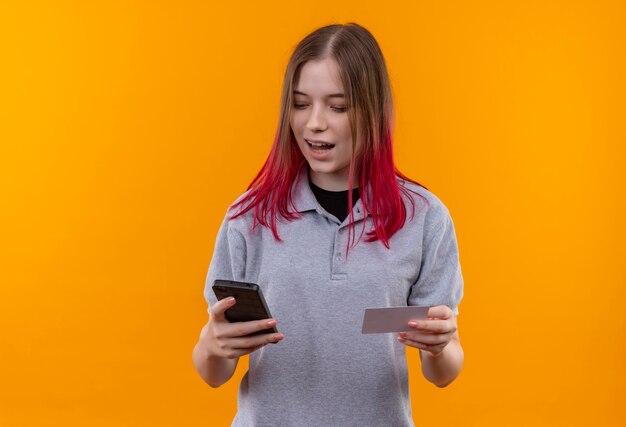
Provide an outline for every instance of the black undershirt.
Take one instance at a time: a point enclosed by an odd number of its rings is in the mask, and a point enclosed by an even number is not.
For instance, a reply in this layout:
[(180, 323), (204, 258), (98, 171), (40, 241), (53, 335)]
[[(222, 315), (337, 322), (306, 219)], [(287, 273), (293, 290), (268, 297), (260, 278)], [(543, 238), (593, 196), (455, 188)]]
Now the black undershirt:
[[(318, 202), (327, 212), (337, 217), (340, 222), (343, 222), (348, 215), (348, 190), (340, 191), (331, 191), (323, 189), (317, 186), (310, 181), (309, 180), (310, 187)], [(359, 198), (358, 188), (353, 188), (353, 207)]]

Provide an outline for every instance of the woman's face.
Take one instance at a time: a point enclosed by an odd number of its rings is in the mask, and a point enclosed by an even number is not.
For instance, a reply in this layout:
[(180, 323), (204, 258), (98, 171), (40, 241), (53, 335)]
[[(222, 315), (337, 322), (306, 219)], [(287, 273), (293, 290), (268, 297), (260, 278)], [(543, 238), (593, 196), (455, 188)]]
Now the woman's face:
[(310, 178), (315, 185), (330, 191), (348, 190), (349, 169), (352, 153), (352, 138), (344, 90), (340, 77), (336, 61), (332, 59), (308, 60), (301, 68), (299, 78), (293, 93), (294, 104), (290, 118), (290, 125), (299, 147), (310, 167)]

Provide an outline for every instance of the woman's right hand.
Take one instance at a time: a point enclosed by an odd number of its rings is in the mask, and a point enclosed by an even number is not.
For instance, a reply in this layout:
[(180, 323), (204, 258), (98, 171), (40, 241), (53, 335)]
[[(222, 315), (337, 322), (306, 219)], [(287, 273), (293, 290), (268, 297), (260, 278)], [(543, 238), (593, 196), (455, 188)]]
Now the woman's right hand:
[(273, 319), (268, 319), (230, 323), (226, 318), (224, 312), (235, 304), (235, 298), (229, 297), (216, 302), (212, 308), (209, 322), (202, 328), (198, 344), (205, 352), (208, 357), (220, 357), (230, 359), (234, 359), (252, 352), (270, 343), (277, 343), (284, 338), (283, 333), (270, 333), (248, 336), (249, 334), (275, 326), (277, 322)]

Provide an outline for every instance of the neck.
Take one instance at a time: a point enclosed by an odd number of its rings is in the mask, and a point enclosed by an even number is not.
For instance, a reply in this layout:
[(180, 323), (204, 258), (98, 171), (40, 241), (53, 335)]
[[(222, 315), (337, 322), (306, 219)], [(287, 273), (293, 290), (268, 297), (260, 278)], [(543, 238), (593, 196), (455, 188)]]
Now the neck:
[[(313, 184), (322, 189), (329, 191), (345, 191), (349, 189), (349, 167), (342, 171), (338, 171), (334, 173), (326, 173), (316, 172), (309, 168), (309, 179)], [(356, 182), (353, 182), (353, 188), (357, 188), (358, 186)]]

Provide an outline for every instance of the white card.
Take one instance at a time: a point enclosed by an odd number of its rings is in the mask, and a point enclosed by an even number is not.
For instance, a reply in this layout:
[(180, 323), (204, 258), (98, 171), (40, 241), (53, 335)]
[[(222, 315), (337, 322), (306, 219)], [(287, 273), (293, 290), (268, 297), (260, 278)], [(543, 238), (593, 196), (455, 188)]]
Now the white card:
[(409, 306), (402, 306), (400, 307), (374, 308), (369, 308), (365, 309), (362, 330), (363, 334), (408, 331), (414, 330), (407, 325), (410, 320), (428, 319), (428, 311), (429, 307)]

